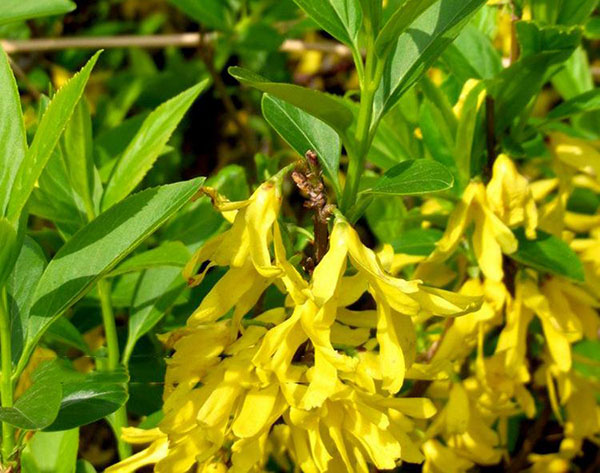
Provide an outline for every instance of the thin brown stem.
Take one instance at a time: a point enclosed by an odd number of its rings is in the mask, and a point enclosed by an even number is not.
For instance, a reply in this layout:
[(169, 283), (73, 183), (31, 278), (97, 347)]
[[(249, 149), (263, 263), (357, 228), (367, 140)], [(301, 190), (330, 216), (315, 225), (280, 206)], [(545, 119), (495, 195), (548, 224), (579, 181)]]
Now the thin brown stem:
[[(428, 363), (432, 361), (440, 347), (443, 341), (454, 322), (454, 318), (447, 318), (444, 329), (438, 340), (434, 341), (423, 357), (422, 361)], [(430, 380), (418, 380), (413, 385), (407, 396), (410, 397), (422, 397), (433, 382)]]
[(544, 407), (540, 415), (535, 422), (531, 429), (527, 430), (527, 435), (523, 442), (520, 450), (516, 456), (513, 459), (507, 468), (507, 473), (517, 473), (523, 471), (527, 464), (529, 455), (537, 443), (539, 441), (550, 418), (551, 412), (551, 408), (548, 400), (544, 398)]
[(487, 157), (487, 161), (484, 170), (484, 176), (486, 179), (490, 177), (492, 168), (497, 156), (497, 148), (496, 133), (495, 126), (496, 128), (495, 111), (495, 101), (492, 96), (488, 95), (485, 100), (486, 112), (486, 135)]
[[(203, 43), (214, 41), (217, 35), (213, 33), (205, 34), (203, 39), (201, 33), (180, 33), (178, 34), (150, 35), (129, 35), (82, 37), (48, 38), (38, 38), (22, 40), (1, 39), (0, 44), (8, 54), (52, 51), (70, 49), (105, 49), (137, 47), (147, 49), (160, 49), (168, 47), (197, 48)], [(280, 52), (295, 53), (309, 51), (316, 51), (328, 54), (333, 54), (343, 57), (352, 58), (352, 52), (348, 47), (332, 41), (310, 42), (294, 39), (289, 39), (284, 41), (280, 47)]]
[[(201, 41), (198, 49), (200, 56), (206, 67), (213, 81), (214, 86), (219, 97), (224, 106), (228, 117), (234, 123), (240, 134), (242, 139), (242, 146), (248, 155), (253, 156), (256, 150), (256, 140), (253, 132), (248, 126), (241, 121), (238, 114), (238, 110), (232, 100), (230, 95), (227, 91), (226, 86), (219, 71), (216, 70), (214, 63), (214, 51), (211, 44), (205, 41)], [(204, 38), (205, 34), (199, 37)]]
[(33, 96), (35, 100), (39, 100), (41, 98), (41, 94), (29, 79), (27, 75), (19, 65), (9, 56), (9, 62), (14, 73), (17, 78), (22, 81), (26, 88), (29, 93)]

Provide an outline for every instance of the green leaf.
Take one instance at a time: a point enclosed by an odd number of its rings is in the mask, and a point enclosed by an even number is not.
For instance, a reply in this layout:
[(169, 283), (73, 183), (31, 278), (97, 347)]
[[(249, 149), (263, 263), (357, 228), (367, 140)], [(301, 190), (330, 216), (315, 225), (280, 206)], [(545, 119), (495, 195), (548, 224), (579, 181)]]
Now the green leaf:
[(206, 89), (209, 81), (205, 80), (161, 105), (147, 117), (139, 130), (117, 163), (106, 186), (102, 202), (102, 209), (106, 210), (127, 196), (136, 187), (151, 168), (186, 112), (202, 91)]
[(44, 218), (56, 224), (60, 224), (60, 229), (71, 235), (87, 223), (85, 206), (83, 200), (75, 191), (70, 180), (68, 167), (62, 147), (57, 146), (54, 150), (39, 179), (29, 199), (27, 208), (30, 214)]
[(132, 256), (122, 263), (108, 275), (112, 277), (122, 274), (141, 271), (146, 269), (164, 266), (179, 267), (184, 267), (191, 257), (191, 253), (184, 244), (178, 241), (167, 242), (155, 248)]
[(87, 461), (82, 459), (78, 459), (77, 462), (76, 469), (75, 473), (97, 473), (97, 472), (93, 465)]
[(552, 26), (540, 26), (534, 22), (526, 21), (518, 21), (515, 26), (521, 50), (521, 56), (526, 57), (535, 54), (550, 51), (564, 53), (560, 56), (564, 61), (570, 56), (580, 43), (582, 35), (581, 29), (576, 27)]
[(83, 69), (58, 91), (49, 105), (41, 120), (32, 143), (26, 154), (16, 175), (9, 202), (7, 216), (13, 222), (17, 220), (46, 164), (50, 158), (57, 143), (83, 93), (87, 81), (100, 53), (99, 51), (91, 58)]
[(359, 2), (355, 0), (293, 0), (301, 8), (322, 28), (327, 32), (340, 41), (350, 46), (355, 46), (362, 22), (362, 13)]
[(471, 161), (475, 136), (480, 108), (479, 105), (481, 92), (484, 90), (484, 86), (481, 82), (469, 92), (464, 102), (457, 130), (456, 137), (454, 155), (454, 159), (456, 163), (456, 173), (455, 178), (459, 188), (457, 191), (462, 191), (467, 185), (471, 177), (472, 164)]
[(440, 230), (432, 229), (424, 229), (418, 228), (405, 231), (402, 235), (392, 241), (391, 244), (395, 252), (405, 254), (423, 256), (427, 256), (433, 252), (437, 243), (444, 234)]
[(265, 119), (290, 146), (303, 157), (307, 151), (311, 150), (317, 153), (320, 162), (327, 177), (333, 185), (335, 192), (339, 196), (341, 190), (338, 178), (339, 164), (341, 149), (341, 143), (338, 135), (331, 127), (297, 107), (287, 103), (268, 94), (264, 94), (262, 102), (262, 109)]
[(19, 167), (24, 158), (27, 151), (27, 144), (19, 93), (16, 82), (6, 54), (0, 46), (0, 98), (0, 121), (2, 125), (0, 129), (0, 216), (6, 215), (6, 211), (10, 197), (12, 186)]
[(456, 75), (462, 83), (471, 78), (480, 79), (491, 79), (503, 69), (501, 56), (494, 47), (489, 37), (474, 26), (468, 24), (457, 38), (446, 50), (442, 56), (443, 61), (447, 64), (452, 74)]
[(40, 246), (31, 238), (26, 236), (18, 256), (14, 267), (7, 281), (8, 306), (11, 319), (11, 336), (13, 356), (13, 362), (17, 362), (21, 353), (23, 345), (27, 323), (27, 317), (33, 293), (44, 270), (47, 263), (46, 258)]
[(22, 466), (23, 473), (73, 473), (75, 468), (77, 457), (79, 442), (79, 429), (72, 429), (67, 431), (57, 432), (37, 432), (32, 438), (28, 440), (21, 456)]
[(370, 21), (373, 31), (376, 35), (379, 31), (381, 26), (381, 22), (383, 13), (383, 6), (382, 1), (378, 0), (359, 0), (362, 9), (363, 17), (365, 22)]
[(580, 260), (568, 244), (556, 237), (539, 230), (537, 232), (537, 238), (534, 240), (528, 240), (523, 229), (518, 229), (514, 232), (519, 242), (519, 246), (517, 251), (509, 256), (514, 260), (542, 272), (554, 274), (568, 278), (575, 281), (583, 282), (585, 279), (584, 269)]
[(45, 428), (52, 424), (58, 413), (62, 395), (62, 389), (60, 383), (55, 382), (44, 375), (34, 380), (32, 386), (28, 389), (17, 399), (12, 407), (4, 407), (0, 408), (0, 420), (22, 429), (29, 430), (40, 430)]
[(324, 122), (336, 130), (342, 136), (353, 121), (352, 110), (338, 97), (325, 93), (291, 84), (271, 82), (263, 77), (248, 70), (238, 67), (229, 67), (229, 73), (243, 84), (251, 86), (287, 102), (301, 109)]
[(574, 354), (573, 366), (574, 370), (580, 374), (588, 378), (595, 378), (596, 380), (600, 380), (600, 340), (583, 340), (573, 345), (573, 356)]
[(373, 232), (379, 241), (383, 243), (390, 243), (402, 233), (404, 227), (407, 211), (401, 197), (397, 196), (374, 196), (365, 213), (369, 227)]
[(186, 14), (196, 21), (211, 29), (226, 30), (230, 29), (231, 23), (231, 13), (226, 1), (222, 0), (168, 0), (174, 5), (182, 10)]
[(453, 186), (454, 180), (452, 175), (445, 166), (435, 161), (423, 159), (406, 161), (401, 163), (388, 170), (381, 178), (377, 180), (372, 188), (362, 192), (368, 194), (402, 195), (419, 195), (433, 192), (437, 192), (449, 189)]
[(13, 225), (4, 217), (0, 217), (0, 287), (2, 287), (12, 270), (14, 266), (18, 249), (18, 244), (17, 231)]
[(124, 350), (124, 360), (129, 359), (137, 341), (154, 327), (166, 314), (186, 288), (186, 283), (183, 279), (180, 268), (164, 267), (147, 270), (142, 276), (138, 284), (132, 303), (132, 307), (129, 322), (128, 338)]
[(546, 117), (547, 120), (560, 120), (571, 117), (571, 116), (595, 110), (600, 110), (600, 89), (595, 89), (578, 95), (554, 108)]
[(82, 335), (76, 327), (65, 317), (59, 317), (55, 322), (51, 324), (45, 334), (44, 339), (45, 343), (60, 343), (76, 349), (86, 354), (90, 354), (90, 350)]
[(58, 414), (52, 424), (46, 427), (45, 431), (59, 431), (66, 430), (91, 423), (103, 418), (117, 410), (126, 403), (128, 398), (127, 385), (129, 378), (124, 368), (113, 371), (96, 371), (85, 374), (75, 371), (63, 363), (55, 361), (43, 366), (44, 377), (51, 386), (53, 381), (63, 388)]
[(413, 22), (438, 0), (405, 0), (403, 4), (393, 13), (384, 26), (377, 37), (375, 47), (377, 55), (382, 58), (386, 57), (397, 42), (399, 37), (408, 29)]
[(398, 39), (386, 69), (383, 80), (376, 97), (376, 108), (375, 119), (389, 111), (409, 88), (422, 76), (459, 34), (476, 12), (485, 4), (487, 0), (442, 0), (432, 6), (412, 24), (410, 28)]
[(67, 13), (75, 9), (76, 7), (75, 3), (69, 0), (2, 0), (2, 4), (0, 4), (0, 25), (12, 22), (22, 21), (45, 16), (56, 15)]
[(551, 52), (546, 52), (523, 58), (503, 71), (499, 75), (490, 86), (488, 91), (495, 99), (496, 132), (499, 133), (506, 129), (538, 93), (546, 80), (546, 73), (550, 67), (561, 62), (561, 57)]
[(95, 211), (93, 201), (93, 196), (95, 169), (93, 158), (93, 147), (92, 124), (91, 114), (86, 100), (83, 97), (79, 102), (70, 120), (65, 129), (62, 140), (62, 151), (68, 174), (70, 186), (77, 193), (90, 209)]
[(88, 291), (98, 279), (107, 273), (131, 252), (173, 214), (189, 201), (203, 182), (203, 177), (193, 180), (146, 190), (129, 197), (102, 214), (82, 229), (59, 250), (44, 272), (36, 289), (28, 320), (27, 343), (24, 357), (20, 362), (25, 362), (37, 342), (51, 323)]

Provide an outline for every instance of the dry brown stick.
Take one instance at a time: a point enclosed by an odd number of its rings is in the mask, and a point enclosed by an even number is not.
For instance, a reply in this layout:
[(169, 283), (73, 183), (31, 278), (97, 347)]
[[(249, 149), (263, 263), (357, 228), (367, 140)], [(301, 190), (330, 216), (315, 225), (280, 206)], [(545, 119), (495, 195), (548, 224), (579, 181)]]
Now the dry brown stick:
[[(106, 49), (135, 47), (148, 49), (163, 48), (171, 46), (185, 48), (197, 48), (204, 42), (214, 41), (216, 34), (212, 33), (205, 34), (203, 39), (201, 33), (181, 33), (179, 34), (151, 35), (130, 35), (83, 37), (45, 38), (22, 40), (12, 40), (6, 39), (0, 40), (0, 44), (8, 54), (51, 51), (70, 49)], [(288, 39), (283, 42), (280, 48), (282, 52), (292, 52), (315, 51), (334, 54), (345, 57), (352, 57), (352, 53), (348, 47), (332, 41), (318, 42), (309, 42), (293, 39)]]
[(198, 48), (200, 56), (206, 67), (212, 79), (214, 86), (219, 97), (225, 108), (227, 114), (233, 122), (240, 133), (242, 138), (242, 146), (249, 156), (253, 156), (256, 149), (256, 142), (255, 137), (251, 129), (239, 119), (238, 110), (232, 100), (220, 73), (216, 69), (214, 63), (214, 51), (211, 44), (208, 41), (208, 34), (200, 35), (200, 43)]
[(544, 398), (544, 407), (540, 415), (536, 420), (532, 428), (528, 430), (526, 438), (523, 441), (521, 448), (516, 457), (511, 462), (507, 468), (507, 473), (517, 473), (522, 471), (527, 466), (528, 458), (536, 444), (540, 439), (549, 420), (552, 411), (548, 400)]
[(13, 59), (9, 57), (9, 62), (14, 73), (17, 78), (21, 80), (24, 84), (29, 93), (37, 100), (40, 100), (41, 94), (30, 80), (25, 72)]

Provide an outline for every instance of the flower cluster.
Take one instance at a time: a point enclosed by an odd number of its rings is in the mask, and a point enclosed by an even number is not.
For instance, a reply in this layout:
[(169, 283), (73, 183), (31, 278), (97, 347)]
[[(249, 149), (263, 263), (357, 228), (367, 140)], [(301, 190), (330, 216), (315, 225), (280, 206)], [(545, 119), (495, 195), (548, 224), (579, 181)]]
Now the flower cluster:
[[(424, 458), (419, 447), (426, 428), (425, 420), (436, 414), (436, 408), (429, 398), (397, 396), (407, 379), (429, 379), (439, 376), (426, 364), (416, 362), (416, 332), (413, 320), (435, 316), (454, 317), (481, 309), (480, 296), (454, 293), (391, 276), (377, 254), (363, 245), (356, 231), (340, 216), (334, 221), (329, 250), (308, 279), (288, 258), (278, 218), (281, 197), (279, 185), (273, 180), (261, 185), (249, 200), (232, 204), (208, 189), (215, 206), (233, 223), (229, 230), (204, 244), (184, 271), (190, 284), (199, 284), (213, 265), (229, 267), (191, 316), (186, 327), (170, 334), (166, 343), (175, 351), (168, 365), (164, 398), (164, 418), (157, 430), (126, 429), (124, 438), (133, 443), (152, 442), (150, 447), (106, 471), (124, 473), (152, 463), (157, 472), (169, 473), (187, 471), (195, 465), (198, 471), (260, 472), (269, 458), (282, 463), (292, 461), (305, 472), (346, 471), (369, 472), (369, 464), (381, 469), (393, 469), (400, 461), (421, 462)], [(285, 295), (284, 305), (256, 311), (262, 295), (272, 285)]]
[[(164, 419), (155, 430), (125, 429), (124, 438), (133, 443), (150, 443), (148, 448), (106, 471), (124, 473), (152, 464), (157, 472), (264, 472), (269, 461), (288, 471), (296, 464), (303, 472), (363, 472), (392, 469), (403, 462), (424, 463), (424, 473), (466, 472), (475, 465), (494, 465), (504, 461), (516, 472), (520, 456), (533, 463), (535, 471), (558, 471), (579, 455), (585, 442), (600, 443), (600, 409), (596, 400), (597, 380), (573, 369), (576, 343), (598, 339), (600, 296), (600, 222), (597, 215), (574, 214), (566, 205), (575, 188), (599, 188), (597, 168), (580, 158), (586, 145), (560, 134), (551, 139), (557, 178), (525, 177), (507, 155), (497, 157), (489, 183), (471, 182), (449, 217), (446, 231), (429, 258), (394, 254), (388, 245), (378, 254), (364, 245), (355, 229), (339, 214), (334, 220), (327, 253), (308, 277), (289, 257), (279, 216), (281, 196), (277, 179), (266, 182), (245, 202), (229, 202), (210, 189), (204, 189), (232, 226), (200, 248), (183, 272), (191, 285), (199, 284), (214, 265), (228, 268), (189, 319), (186, 327), (169, 334), (165, 343), (175, 352), (169, 361), (164, 396)], [(584, 263), (586, 284), (518, 263), (518, 228), (530, 242), (550, 233), (568, 243)], [(563, 436), (557, 453), (540, 455), (528, 450), (510, 460), (509, 421), (519, 416), (563, 425)], [(273, 286), (283, 295), (282, 304), (263, 308), (265, 291)], [(441, 277), (458, 289), (456, 293), (432, 287)], [(412, 272), (414, 280), (397, 277), (399, 271)], [(417, 345), (425, 343), (425, 351), (418, 356)]]

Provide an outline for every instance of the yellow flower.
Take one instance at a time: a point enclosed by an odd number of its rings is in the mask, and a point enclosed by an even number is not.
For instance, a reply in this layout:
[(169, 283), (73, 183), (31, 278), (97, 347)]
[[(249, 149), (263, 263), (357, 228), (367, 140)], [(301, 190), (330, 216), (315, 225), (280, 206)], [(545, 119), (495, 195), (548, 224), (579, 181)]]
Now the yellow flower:
[[(281, 194), (278, 184), (272, 180), (261, 185), (247, 201), (234, 203), (225, 202), (211, 193), (213, 200), (222, 212), (235, 212), (233, 223), (230, 229), (208, 241), (193, 257), (184, 270), (184, 276), (191, 285), (199, 285), (208, 270), (214, 266), (229, 266), (229, 270), (214, 286), (188, 321), (188, 325), (215, 321), (226, 314), (235, 306), (233, 330), (237, 329), (240, 320), (256, 303), (266, 288), (272, 283), (273, 279), (282, 273), (282, 269), (272, 263), (269, 247), (273, 239), (273, 228), (280, 208)], [(194, 276), (198, 269), (202, 269), (200, 275)]]
[(509, 227), (524, 226), (528, 238), (532, 239), (536, 238), (536, 230), (538, 218), (536, 205), (529, 187), (529, 181), (519, 173), (513, 161), (507, 155), (499, 155), (493, 165), (493, 176), (486, 189), (488, 203), (492, 211)]
[[(474, 252), (480, 267), (486, 277), (495, 281), (501, 281), (503, 277), (502, 260), (502, 253), (511, 254), (517, 250), (518, 242), (510, 229), (493, 211), (489, 204), (485, 187), (480, 183), (472, 182), (466, 189), (461, 200), (450, 217), (445, 234), (437, 244), (436, 248), (425, 264), (425, 268), (429, 263), (442, 262), (452, 256), (458, 247), (467, 229), (471, 223), (475, 224), (472, 240)], [(421, 272), (426, 269), (420, 267)]]
[[(287, 452), (305, 472), (348, 471), (369, 472), (369, 464), (390, 470), (400, 461), (423, 461), (414, 436), (416, 420), (432, 417), (436, 409), (428, 399), (395, 397), (416, 357), (416, 334), (412, 318), (423, 320), (432, 316), (455, 317), (481, 309), (479, 294), (456, 294), (392, 276), (387, 270), (393, 265), (393, 254), (377, 254), (362, 244), (356, 231), (343, 218), (336, 218), (330, 240), (330, 248), (307, 282), (287, 257), (277, 218), (280, 197), (277, 183), (263, 184), (247, 202), (228, 202), (207, 188), (213, 202), (232, 222), (231, 229), (209, 241), (195, 255), (183, 273), (191, 284), (198, 284), (212, 265), (229, 267), (191, 316), (186, 326), (163, 338), (174, 354), (168, 361), (164, 397), (164, 418), (149, 448), (115, 467), (118, 473), (126, 472), (129, 465), (154, 464), (157, 473), (175, 473), (196, 467), (198, 472), (218, 471), (228, 461), (231, 472), (261, 472), (273, 445), (272, 437), (284, 443)], [(286, 295), (284, 307), (276, 307), (256, 316), (251, 313), (259, 297), (272, 284)], [(350, 308), (368, 295), (368, 307)], [(417, 376), (428, 371), (423, 367), (416, 370)], [(273, 428), (279, 420), (285, 427)]]

